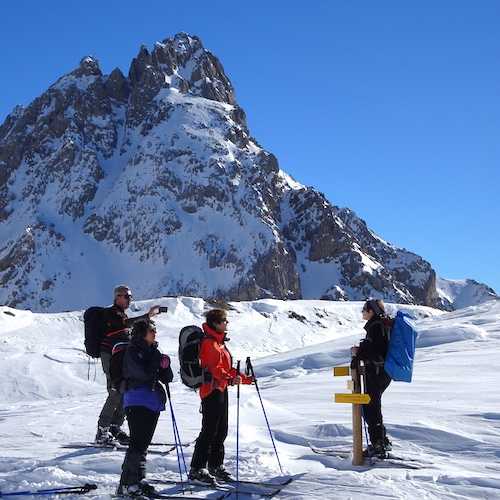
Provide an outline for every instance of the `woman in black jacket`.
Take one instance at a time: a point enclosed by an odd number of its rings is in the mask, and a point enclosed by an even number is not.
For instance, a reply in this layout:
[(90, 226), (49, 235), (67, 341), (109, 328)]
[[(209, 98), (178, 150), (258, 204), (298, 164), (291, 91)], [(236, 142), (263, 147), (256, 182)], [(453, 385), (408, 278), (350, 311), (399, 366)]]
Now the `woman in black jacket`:
[(117, 495), (132, 497), (144, 497), (153, 492), (154, 488), (144, 481), (146, 474), (146, 455), (156, 427), (160, 412), (165, 409), (166, 396), (165, 391), (160, 382), (167, 384), (172, 381), (173, 377), (169, 357), (160, 353), (156, 339), (156, 329), (154, 321), (150, 319), (139, 320), (134, 324), (130, 344), (126, 350), (123, 362), (123, 375), (127, 382), (127, 390), (123, 396), (124, 406), (130, 430), (130, 441), (122, 467), (121, 479), (117, 491)]
[(363, 318), (365, 322), (366, 338), (360, 342), (360, 345), (351, 347), (351, 354), (364, 362), (365, 384), (365, 392), (370, 395), (370, 403), (363, 406), (363, 411), (371, 443), (371, 454), (384, 459), (387, 455), (387, 451), (391, 449), (391, 443), (387, 437), (381, 410), (381, 398), (383, 393), (390, 384), (391, 379), (384, 369), (384, 364), (387, 354), (389, 339), (388, 328), (384, 322), (386, 315), (385, 308), (382, 300), (371, 299), (365, 303), (362, 310)]

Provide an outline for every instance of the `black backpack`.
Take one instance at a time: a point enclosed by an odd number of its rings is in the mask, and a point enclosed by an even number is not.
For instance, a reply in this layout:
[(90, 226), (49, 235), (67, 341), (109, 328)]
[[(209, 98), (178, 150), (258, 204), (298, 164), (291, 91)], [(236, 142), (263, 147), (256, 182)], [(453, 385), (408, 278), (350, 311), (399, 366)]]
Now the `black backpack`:
[(123, 363), (125, 354), (127, 347), (131, 344), (128, 342), (119, 342), (113, 347), (112, 354), (110, 358), (109, 374), (112, 382), (112, 388), (118, 392), (122, 395), (129, 389), (127, 381), (124, 376), (123, 371)]
[(105, 334), (106, 330), (105, 311), (106, 313), (107, 308), (97, 306), (93, 306), (86, 310), (83, 317), (84, 323), (85, 340), (84, 341), (86, 352), (91, 358), (100, 358), (101, 342)]
[(182, 382), (188, 387), (194, 389), (198, 388), (206, 382), (212, 380), (211, 371), (207, 368), (202, 368), (199, 357), (201, 344), (202, 340), (207, 337), (214, 338), (208, 335), (198, 326), (192, 325), (181, 328), (179, 339), (179, 347), (178, 354), (180, 366), (180, 374)]

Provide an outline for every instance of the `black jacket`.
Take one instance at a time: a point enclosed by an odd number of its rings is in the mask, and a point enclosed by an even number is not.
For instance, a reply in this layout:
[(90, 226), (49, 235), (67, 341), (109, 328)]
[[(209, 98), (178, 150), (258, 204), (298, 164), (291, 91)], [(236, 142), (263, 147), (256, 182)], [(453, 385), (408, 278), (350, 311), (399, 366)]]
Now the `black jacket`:
[(104, 337), (101, 343), (101, 351), (105, 351), (111, 354), (114, 345), (120, 342), (128, 342), (130, 339), (130, 329), (137, 320), (150, 318), (148, 314), (133, 318), (128, 318), (124, 310), (116, 304), (106, 309), (104, 313), (104, 317), (106, 324), (106, 329)]
[(383, 319), (377, 316), (373, 316), (365, 325), (364, 327), (367, 333), (365, 339), (361, 341), (357, 354), (357, 358), (366, 362), (379, 363), (385, 362), (387, 354), (389, 340), (388, 331), (388, 327), (384, 324)]
[(124, 377), (129, 383), (130, 388), (140, 385), (149, 385), (152, 389), (164, 391), (159, 382), (166, 384), (170, 383), (173, 379), (173, 373), (171, 367), (165, 368), (160, 367), (162, 356), (157, 343), (150, 345), (144, 340), (140, 340), (133, 338), (126, 350), (123, 362), (123, 373)]

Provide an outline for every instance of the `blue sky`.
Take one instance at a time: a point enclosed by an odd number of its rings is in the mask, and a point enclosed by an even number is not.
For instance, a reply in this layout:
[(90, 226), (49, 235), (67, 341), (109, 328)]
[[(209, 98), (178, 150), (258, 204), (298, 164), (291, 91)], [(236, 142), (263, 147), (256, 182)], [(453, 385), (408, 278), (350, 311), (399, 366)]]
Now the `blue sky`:
[(219, 58), (234, 86), (239, 105), (245, 110), (250, 132), (264, 148), (277, 156), (281, 168), (301, 183), (321, 190), (334, 205), (349, 207), (381, 237), (428, 260), (440, 276), (453, 279), (471, 278), (487, 284), (500, 293), (500, 268), (497, 262), (500, 243), (500, 64), (500, 2), (496, 0), (240, 0), (142, 1), (118, 0), (54, 1), (20, 0), (0, 3), (1, 70), (0, 75), (0, 123), (18, 103), (27, 105), (65, 73), (75, 68), (85, 55), (94, 55), (106, 75), (118, 66), (125, 74), (143, 43), (151, 50), (154, 44), (183, 31), (200, 37), (205, 47)]

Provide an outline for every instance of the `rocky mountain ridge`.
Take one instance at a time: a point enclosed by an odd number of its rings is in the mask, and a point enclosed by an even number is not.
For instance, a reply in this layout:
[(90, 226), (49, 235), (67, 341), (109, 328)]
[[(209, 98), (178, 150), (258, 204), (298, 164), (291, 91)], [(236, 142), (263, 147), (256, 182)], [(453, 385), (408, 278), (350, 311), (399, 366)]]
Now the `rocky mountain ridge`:
[[(204, 48), (199, 38), (182, 33), (156, 44), (150, 53), (143, 45), (125, 77), (117, 68), (109, 76), (103, 75), (95, 58), (88, 56), (27, 107), (17, 107), (0, 128), (0, 304), (46, 312), (86, 307), (89, 302), (108, 303), (114, 285), (126, 282), (141, 299), (169, 295), (189, 295), (244, 300), (272, 297), (283, 299), (361, 300), (374, 294), (389, 301), (438, 306), (435, 272), (427, 261), (376, 236), (351, 210), (334, 206), (319, 192), (296, 182), (279, 168), (277, 159), (250, 137), (244, 111), (238, 106), (234, 90), (218, 59)], [(490, 288), (485, 295), (499, 298)]]

